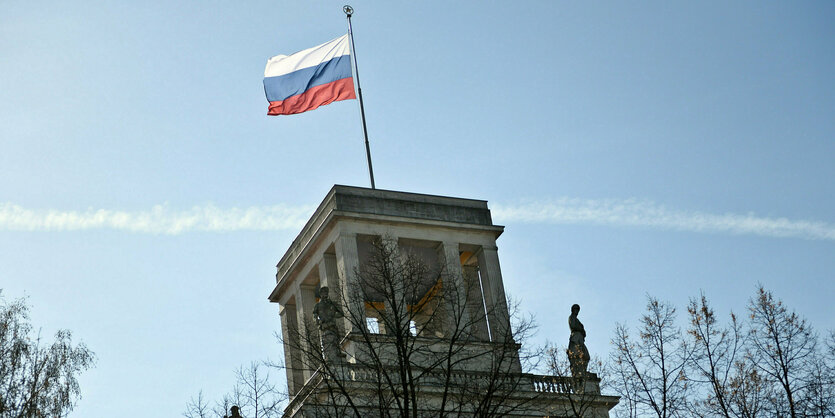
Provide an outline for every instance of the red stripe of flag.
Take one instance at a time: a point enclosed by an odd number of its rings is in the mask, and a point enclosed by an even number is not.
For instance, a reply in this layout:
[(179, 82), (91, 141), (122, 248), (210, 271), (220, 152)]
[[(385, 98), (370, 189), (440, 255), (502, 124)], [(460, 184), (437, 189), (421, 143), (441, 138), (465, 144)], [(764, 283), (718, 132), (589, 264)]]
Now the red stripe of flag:
[(352, 99), (356, 98), (352, 77), (348, 77), (329, 83), (313, 87), (301, 94), (289, 97), (281, 101), (269, 102), (268, 115), (285, 115), (302, 113), (336, 101)]

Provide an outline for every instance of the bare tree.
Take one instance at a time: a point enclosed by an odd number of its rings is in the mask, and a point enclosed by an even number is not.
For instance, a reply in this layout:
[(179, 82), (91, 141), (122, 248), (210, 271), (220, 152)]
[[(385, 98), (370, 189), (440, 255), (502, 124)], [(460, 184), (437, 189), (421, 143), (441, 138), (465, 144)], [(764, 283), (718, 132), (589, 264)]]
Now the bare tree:
[(346, 335), (353, 347), (352, 362), (323, 360), (322, 346), (328, 342), (317, 331), (312, 316), (306, 319), (303, 327), (290, 327), (282, 340), (286, 346), (298, 352), (305, 368), (314, 372), (305, 388), (314, 388), (317, 381), (322, 389), (315, 393), (297, 393), (296, 398), (305, 399), (306, 413), (324, 417), (367, 416), (427, 417), (468, 416), (487, 417), (504, 416), (525, 405), (523, 401), (508, 401), (523, 383), (522, 367), (538, 354), (522, 350), (520, 344), (533, 330), (532, 317), (516, 317), (514, 303), (494, 308), (502, 313), (495, 315), (483, 305), (477, 277), (456, 277), (447, 270), (447, 259), (433, 266), (415, 254), (401, 249), (396, 241), (378, 238), (372, 241), (369, 256), (355, 272), (356, 281), (348, 289), (350, 296), (339, 301), (351, 332)]
[(825, 344), (825, 352), (824, 354), (826, 359), (835, 367), (835, 330), (830, 330), (827, 338)]
[(768, 387), (758, 372), (750, 353), (746, 352), (748, 342), (745, 329), (734, 314), (730, 314), (729, 324), (725, 327), (720, 324), (704, 293), (697, 299), (691, 299), (688, 308), (689, 325), (687, 332), (694, 350), (690, 365), (692, 371), (688, 376), (693, 385), (689, 404), (694, 414), (700, 416), (713, 416), (749, 418), (760, 416), (763, 412), (763, 403), (767, 399)]
[(828, 336), (825, 341), (825, 347), (821, 358), (816, 366), (816, 370), (819, 370), (820, 379), (816, 379), (819, 383), (815, 390), (815, 409), (820, 412), (820, 416), (835, 416), (835, 330), (830, 330)]
[(241, 415), (247, 418), (269, 418), (281, 416), (282, 406), (286, 400), (286, 394), (281, 392), (272, 381), (269, 374), (270, 364), (259, 362), (252, 362), (247, 366), (240, 366), (235, 373), (235, 383), (229, 392), (225, 394), (211, 407), (201, 391), (187, 403), (186, 408), (182, 415), (187, 418), (224, 418), (228, 417), (233, 406), (238, 407)]
[(244, 396), (239, 382), (236, 382), (230, 391), (222, 396), (221, 399), (217, 401), (212, 409), (214, 416), (220, 418), (225, 418), (232, 416), (231, 411), (232, 408), (244, 403)]
[(651, 415), (662, 418), (682, 416), (686, 413), (688, 405), (688, 379), (686, 373), (686, 367), (694, 351), (683, 337), (680, 329), (675, 324), (675, 308), (648, 295), (647, 310), (641, 321), (637, 339), (631, 339), (629, 329), (623, 324), (617, 325), (613, 342), (615, 350), (611, 357), (615, 374), (614, 386), (625, 402), (630, 417)]
[(588, 365), (588, 372), (601, 378), (599, 386), (591, 390), (585, 390), (589, 382), (586, 378), (573, 376), (568, 353), (565, 346), (558, 346), (547, 343), (544, 351), (546, 374), (570, 381), (572, 386), (570, 395), (566, 396), (567, 411), (571, 417), (580, 418), (591, 415), (599, 398), (599, 394), (606, 391), (611, 378), (608, 363), (593, 355)]
[(754, 360), (749, 353), (746, 352), (741, 359), (734, 362), (734, 369), (728, 383), (728, 389), (731, 395), (729, 398), (735, 409), (731, 409), (735, 417), (748, 418), (765, 417), (765, 405), (767, 400), (771, 396), (772, 388), (767, 381), (758, 371)]
[(53, 343), (46, 345), (39, 333), (35, 334), (32, 326), (29, 322), (29, 307), (22, 298), (8, 303), (0, 293), (0, 417), (63, 417), (69, 415), (80, 396), (80, 387), (77, 380), (79, 374), (94, 365), (94, 353), (82, 343), (73, 344), (71, 331), (61, 330), (56, 332)]
[(736, 405), (739, 400), (730, 387), (736, 371), (745, 370), (734, 366), (743, 360), (744, 334), (735, 315), (731, 312), (729, 328), (724, 328), (719, 324), (706, 296), (702, 293), (699, 299), (691, 299), (687, 309), (690, 323), (687, 333), (691, 340), (694, 351), (691, 362), (693, 372), (689, 376), (693, 382), (708, 387), (704, 394), (694, 399), (691, 405), (699, 415), (714, 415), (728, 418), (739, 416)]
[(185, 418), (208, 418), (212, 416), (212, 412), (207, 401), (205, 400), (202, 389), (195, 398), (193, 396), (186, 406), (186, 410), (182, 413)]
[(835, 375), (833, 375), (833, 363), (829, 362), (822, 356), (818, 356), (812, 361), (807, 380), (807, 400), (805, 404), (804, 412), (802, 416), (811, 417), (831, 417), (835, 416)]
[(812, 375), (817, 359), (817, 337), (810, 325), (794, 312), (787, 309), (780, 300), (775, 300), (771, 292), (760, 286), (757, 291), (757, 295), (749, 301), (750, 323), (750, 349), (757, 370), (768, 380), (775, 383), (777, 388), (768, 399), (769, 412), (775, 416), (804, 416), (812, 401), (814, 388), (809, 383), (815, 379)]
[(652, 415), (660, 417), (691, 416), (717, 416), (729, 418), (782, 417), (835, 417), (835, 332), (830, 332), (823, 351), (818, 349), (817, 336), (807, 322), (774, 298), (773, 294), (760, 286), (748, 305), (750, 316), (745, 324), (732, 313), (727, 324), (721, 324), (704, 294), (689, 301), (687, 335), (682, 335), (675, 323), (675, 309), (669, 305), (650, 297), (637, 338), (633, 339), (625, 325), (617, 325), (613, 342), (615, 350), (611, 356), (611, 380), (622, 397), (619, 408), (612, 412), (617, 416), (634, 417)]
[[(615, 417), (635, 418), (639, 416), (639, 411), (642, 407), (638, 402), (638, 394), (640, 387), (638, 379), (633, 378), (635, 377), (633, 369), (624, 365), (622, 359), (619, 364), (615, 354), (610, 354), (609, 364), (610, 366), (610, 381), (621, 398), (618, 405), (612, 412)], [(612, 341), (614, 345), (616, 340), (621, 342), (617, 343), (628, 347), (633, 350), (632, 344), (625, 327), (617, 326), (615, 332), (616, 334)]]
[(239, 389), (234, 391), (238, 400), (236, 404), (241, 410), (241, 414), (249, 418), (267, 418), (279, 416), (281, 413), (280, 405), (283, 400), (275, 386), (270, 380), (269, 371), (262, 363), (256, 362), (252, 362), (246, 367), (242, 366), (236, 371), (237, 385)]

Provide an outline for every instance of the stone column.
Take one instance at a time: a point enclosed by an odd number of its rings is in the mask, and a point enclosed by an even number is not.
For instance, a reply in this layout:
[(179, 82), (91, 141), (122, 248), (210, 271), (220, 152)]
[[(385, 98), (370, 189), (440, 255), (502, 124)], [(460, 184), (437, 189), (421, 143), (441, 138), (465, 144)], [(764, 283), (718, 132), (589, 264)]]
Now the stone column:
[(356, 234), (344, 233), (346, 234), (340, 234), (335, 243), (336, 259), (336, 264), (341, 290), (341, 294), (343, 306), (347, 309), (344, 320), (344, 329), (348, 332), (352, 330), (351, 320), (353, 319), (358, 324), (364, 324), (364, 302), (355, 273), (359, 264), (356, 236)]
[(320, 286), (328, 286), (331, 293), (331, 298), (338, 293), (341, 293), (337, 268), (337, 260), (335, 254), (324, 254), (318, 265), (318, 269), (320, 281)]
[(319, 340), (318, 329), (313, 317), (313, 307), (315, 303), (315, 285), (301, 285), (296, 290), (295, 294), (297, 319), (300, 341), (300, 346), (301, 364), (297, 368), (301, 368), (303, 375), (303, 380), (306, 382), (311, 376), (316, 367), (317, 354), (321, 354), (321, 348)]
[[(478, 262), (487, 303), (490, 330), (493, 342), (504, 344), (516, 344), (513, 340), (509, 314), (498, 257), (497, 248), (483, 247), (478, 255)], [(521, 373), (521, 363), (516, 349), (511, 346), (504, 346), (503, 355), (508, 356), (510, 372)], [(490, 295), (487, 299), (488, 288)]]
[(465, 327), (470, 328), (471, 318), (468, 305), (469, 299), (468, 284), (464, 276), (461, 264), (459, 252), (459, 243), (450, 241), (444, 241), (441, 245), (440, 257), (445, 263), (444, 267), (446, 271), (443, 287), (448, 302), (445, 308), (448, 310), (445, 323), (443, 329), (444, 334), (448, 336), (457, 331), (472, 332), (471, 328), (464, 330), (459, 328)]
[(477, 266), (466, 265), (462, 267), (463, 276), (467, 287), (467, 307), (472, 326), (471, 332), (474, 339), (485, 341), (489, 341), (489, 336), (487, 328), (487, 318), (485, 314), (485, 306)]
[(496, 247), (482, 247), (478, 254), (478, 262), (488, 315), (489, 324), (492, 341), (500, 342), (505, 340), (509, 335), (510, 329), (510, 321), (499, 261)]
[(290, 395), (294, 396), (304, 384), (303, 376), (299, 369), (301, 363), (301, 359), (299, 355), (296, 321), (296, 306), (293, 304), (280, 305), (279, 311), (282, 333), (288, 390)]

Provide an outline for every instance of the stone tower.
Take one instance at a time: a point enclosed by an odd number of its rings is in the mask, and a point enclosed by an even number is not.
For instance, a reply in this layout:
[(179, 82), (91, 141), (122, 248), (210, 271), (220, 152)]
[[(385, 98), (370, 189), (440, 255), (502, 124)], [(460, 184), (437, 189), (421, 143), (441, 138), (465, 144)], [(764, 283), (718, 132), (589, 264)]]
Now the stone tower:
[(276, 285), (268, 300), (279, 304), (290, 403), (285, 410), (285, 417), (400, 415), (396, 410), (409, 409), (409, 416), (436, 416), (439, 409), (461, 415), (537, 417), (569, 416), (606, 417), (618, 398), (600, 395), (596, 375), (579, 378), (525, 374), (511, 327), (496, 243), (505, 227), (493, 224), (486, 201), (334, 185), (277, 265)]

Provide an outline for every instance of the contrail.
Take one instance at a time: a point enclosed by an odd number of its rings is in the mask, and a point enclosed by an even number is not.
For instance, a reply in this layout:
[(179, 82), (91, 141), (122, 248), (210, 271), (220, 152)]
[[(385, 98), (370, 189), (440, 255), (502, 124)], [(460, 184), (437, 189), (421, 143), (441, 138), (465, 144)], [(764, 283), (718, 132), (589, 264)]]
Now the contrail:
[(508, 222), (561, 224), (581, 224), (623, 227), (640, 227), (656, 229), (709, 233), (718, 233), (772, 237), (835, 241), (835, 225), (818, 221), (762, 217), (751, 214), (718, 214), (670, 209), (650, 201), (643, 201), (635, 199), (609, 199), (595, 200), (568, 198), (563, 198), (544, 202), (534, 202), (516, 205), (492, 205), (491, 210), (494, 220), (501, 223)]
[[(762, 217), (754, 214), (718, 214), (670, 209), (653, 202), (634, 199), (606, 199), (596, 200), (567, 198), (516, 204), (491, 204), (491, 211), (496, 223), (523, 223), (608, 226), (615, 227), (636, 227), (666, 230), (835, 241), (835, 225), (820, 221)], [(294, 206), (282, 205), (241, 208), (219, 208), (211, 204), (196, 206), (186, 210), (176, 210), (164, 205), (157, 205), (146, 211), (126, 211), (103, 209), (88, 209), (84, 211), (72, 211), (29, 209), (10, 203), (0, 203), (0, 231), (70, 231), (108, 229), (138, 233), (174, 235), (192, 232), (276, 231), (298, 231), (315, 209), (314, 205)]]
[(221, 209), (213, 205), (196, 206), (186, 210), (174, 210), (165, 205), (156, 205), (148, 211), (133, 212), (103, 209), (89, 209), (83, 211), (35, 210), (25, 208), (12, 204), (0, 204), (0, 230), (37, 231), (71, 231), (97, 229), (110, 229), (141, 233), (176, 235), (182, 233), (198, 231), (214, 232), (298, 230), (302, 227), (316, 206), (292, 206), (282, 205), (258, 207)]

